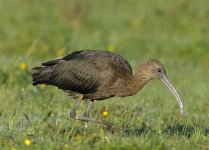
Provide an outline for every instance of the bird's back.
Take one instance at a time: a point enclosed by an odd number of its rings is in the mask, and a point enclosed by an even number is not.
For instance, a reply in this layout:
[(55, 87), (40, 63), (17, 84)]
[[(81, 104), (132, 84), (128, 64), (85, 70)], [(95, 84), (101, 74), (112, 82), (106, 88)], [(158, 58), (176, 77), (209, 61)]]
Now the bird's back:
[(101, 69), (108, 67), (111, 67), (120, 72), (120, 74), (127, 75), (132, 75), (132, 69), (130, 65), (126, 59), (121, 56), (114, 53), (105, 51), (89, 50), (84, 50), (80, 51), (77, 51), (64, 57), (63, 56), (63, 60), (87, 60), (92, 61), (97, 65), (101, 67), (102, 67)]

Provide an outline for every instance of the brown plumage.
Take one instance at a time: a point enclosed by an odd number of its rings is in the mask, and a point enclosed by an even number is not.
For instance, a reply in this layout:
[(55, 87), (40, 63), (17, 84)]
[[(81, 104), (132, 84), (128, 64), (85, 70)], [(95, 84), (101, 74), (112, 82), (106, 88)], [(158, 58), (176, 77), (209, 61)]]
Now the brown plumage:
[(91, 99), (93, 104), (93, 100), (101, 100), (116, 96), (121, 97), (130, 96), (137, 93), (147, 82), (153, 79), (159, 79), (163, 81), (168, 87), (172, 92), (176, 98), (179, 104), (181, 109), (181, 113), (183, 114), (183, 106), (179, 96), (175, 89), (169, 81), (166, 76), (166, 72), (164, 66), (157, 60), (153, 59), (149, 60), (145, 63), (140, 66), (138, 71), (133, 76), (131, 66), (124, 58), (119, 55), (109, 52), (104, 51), (88, 50), (84, 50), (80, 51), (74, 52), (62, 58), (60, 58), (43, 63), (42, 62), (42, 66), (33, 68), (32, 74), (33, 80), (33, 85), (42, 84), (54, 85), (63, 90), (67, 91), (70, 95), (78, 98), (79, 102), (71, 113), (71, 117), (82, 120), (87, 121), (91, 120), (87, 119), (90, 108), (87, 111), (87, 117), (76, 117), (75, 111), (79, 104), (81, 99)]

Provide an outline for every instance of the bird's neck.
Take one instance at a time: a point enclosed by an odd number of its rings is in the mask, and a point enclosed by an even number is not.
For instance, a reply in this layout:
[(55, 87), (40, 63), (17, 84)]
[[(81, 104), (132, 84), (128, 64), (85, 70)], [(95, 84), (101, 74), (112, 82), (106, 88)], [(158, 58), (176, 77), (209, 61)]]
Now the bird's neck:
[(122, 87), (124, 88), (120, 88), (116, 91), (118, 91), (117, 96), (121, 97), (134, 95), (135, 94), (141, 89), (142, 89), (145, 84), (150, 80), (149, 74), (145, 74), (147, 73), (145, 72), (140, 69), (137, 73), (128, 79), (124, 81), (123, 80), (123, 85)]
[[(134, 75), (129, 78), (125, 80), (119, 81), (119, 84), (123, 83), (122, 84), (121, 88), (118, 88), (117, 91), (117, 96), (121, 97), (130, 96), (135, 94), (142, 89), (145, 84), (150, 80), (152, 79), (150, 75), (141, 67)], [(115, 86), (118, 87), (118, 85)]]
[(150, 78), (149, 74), (148, 74), (140, 69), (139, 71), (135, 73), (135, 74), (131, 79), (127, 81), (128, 83), (127, 82), (128, 86), (126, 86), (130, 88), (128, 89), (126, 89), (130, 92), (129, 95), (133, 95), (135, 94), (142, 89), (145, 84), (150, 80)]

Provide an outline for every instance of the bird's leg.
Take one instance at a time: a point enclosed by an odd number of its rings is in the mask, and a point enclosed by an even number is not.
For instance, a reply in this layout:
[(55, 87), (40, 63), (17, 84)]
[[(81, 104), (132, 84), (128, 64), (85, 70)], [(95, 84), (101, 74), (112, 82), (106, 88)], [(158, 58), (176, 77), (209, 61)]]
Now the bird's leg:
[(94, 101), (95, 100), (91, 100), (87, 107), (85, 111), (84, 116), (80, 117), (82, 116), (77, 116), (76, 113), (76, 111), (79, 105), (83, 98), (83, 95), (80, 95), (77, 100), (76, 104), (75, 105), (71, 111), (70, 113), (70, 117), (76, 120), (80, 120), (85, 122), (84, 126), (87, 127), (87, 122), (94, 122), (102, 125), (109, 128), (113, 128), (115, 127), (111, 124), (102, 122), (103, 121), (99, 121), (95, 119), (87, 118), (89, 117), (89, 113)]
[[(86, 118), (89, 118), (89, 113), (94, 101), (95, 100), (91, 99), (90, 102), (87, 107), (85, 111), (83, 116)], [(88, 121), (85, 121), (84, 123), (84, 127), (87, 128), (88, 124)]]
[(76, 103), (74, 107), (72, 109), (70, 113), (70, 117), (74, 119), (76, 119), (77, 118), (76, 113), (76, 111), (83, 97), (83, 95), (79, 95), (76, 101)]
[(76, 120), (79, 120), (87, 122), (91, 121), (92, 122), (99, 123), (97, 120), (88, 118), (89, 114), (89, 112), (93, 103), (92, 99), (91, 101), (87, 108), (85, 112), (84, 117), (78, 116), (76, 115), (76, 111), (80, 103), (83, 98), (83, 95), (78, 95), (78, 97), (77, 101), (75, 105), (71, 111), (70, 113), (70, 117)]

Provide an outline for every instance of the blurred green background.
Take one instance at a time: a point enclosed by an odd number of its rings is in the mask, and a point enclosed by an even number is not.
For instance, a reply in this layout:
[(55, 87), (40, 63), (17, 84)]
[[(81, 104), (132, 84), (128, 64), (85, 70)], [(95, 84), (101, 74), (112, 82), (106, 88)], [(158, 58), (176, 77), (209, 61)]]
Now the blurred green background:
[[(134, 0), (122, 1), (116, 0), (45, 0), (41, 1), (37, 0), (0, 0), (0, 101), (0, 147), (8, 149), (26, 149), (28, 145), (23, 142), (28, 138), (32, 141), (31, 148), (38, 149), (75, 149), (92, 148), (92, 144), (97, 149), (173, 149), (173, 147), (177, 149), (208, 149), (209, 120), (209, 83), (208, 79), (209, 73), (209, 0), (203, 0)], [(82, 49), (92, 49), (112, 51), (126, 57), (135, 71), (138, 65), (150, 58), (157, 58), (165, 65), (169, 78), (176, 87), (182, 97), (186, 114), (186, 119), (182, 120), (179, 110), (174, 98), (160, 82), (152, 81), (137, 95), (123, 99), (117, 98), (96, 103), (93, 109), (91, 116), (102, 119), (102, 113), (105, 109), (109, 114), (108, 119), (124, 130), (132, 131), (112, 134), (92, 123), (87, 131), (81, 128), (82, 124), (68, 118), (68, 112), (74, 103), (67, 97), (65, 93), (52, 87), (44, 86), (32, 87), (30, 70), (42, 62)], [(80, 107), (81, 114), (87, 103)]]
[[(137, 59), (149, 55), (148, 57), (160, 57), (165, 56), (169, 58), (174, 56), (180, 59), (191, 57), (199, 62), (206, 61), (209, 55), (208, 52), (209, 35), (208, 26), (209, 22), (208, 9), (208, 0), (199, 1), (191, 0), (182, 0), (172, 1), (160, 0), (142, 1), (130, 0), (129, 2), (113, 0), (99, 1), (93, 0), (89, 1), (73, 0), (62, 0), (58, 1), (54, 0), (47, 1), (47, 0), (41, 2), (37, 0), (30, 1), (26, 0), (19, 0), (16, 2), (9, 0), (1, 0), (0, 7), (0, 39), (0, 49), (5, 54), (19, 56), (26, 55), (30, 49), (34, 49), (29, 57), (35, 58), (46, 57), (50, 58), (54, 56), (57, 50), (62, 48), (66, 48), (68, 52), (80, 49), (107, 49), (107, 45), (111, 43), (115, 45), (117, 50), (125, 56), (127, 55), (132, 58)], [(195, 58), (199, 56), (202, 59)]]

